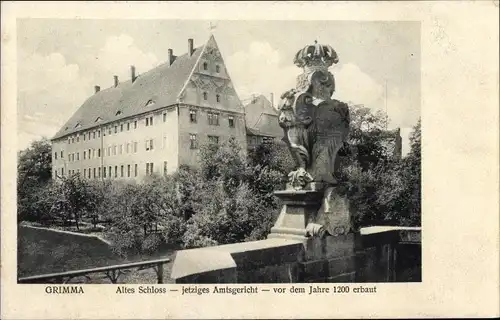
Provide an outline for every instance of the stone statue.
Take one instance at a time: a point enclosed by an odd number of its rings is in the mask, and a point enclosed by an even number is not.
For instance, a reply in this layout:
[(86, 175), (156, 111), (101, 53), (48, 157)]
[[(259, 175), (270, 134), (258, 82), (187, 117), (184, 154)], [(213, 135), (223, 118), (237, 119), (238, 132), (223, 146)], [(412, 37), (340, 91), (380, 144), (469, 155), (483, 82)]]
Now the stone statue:
[(297, 168), (289, 174), (288, 190), (311, 190), (324, 192), (323, 203), (314, 222), (310, 227), (313, 233), (317, 233), (319, 229), (328, 231), (331, 235), (347, 233), (349, 222), (345, 215), (338, 212), (348, 210), (345, 208), (335, 209), (340, 204), (334, 199), (338, 196), (333, 192), (337, 182), (337, 175), (339, 171), (339, 161), (338, 152), (345, 145), (349, 131), (349, 110), (347, 104), (331, 98), (335, 90), (335, 80), (333, 74), (329, 72), (328, 68), (339, 61), (337, 54), (331, 46), (318, 44), (315, 40), (315, 45), (310, 45), (298, 51), (293, 62), (299, 67), (303, 68), (303, 73), (298, 76), (296, 88), (285, 92), (281, 97), (279, 108), (279, 124), (284, 130), (284, 140), (288, 146), (295, 162)]

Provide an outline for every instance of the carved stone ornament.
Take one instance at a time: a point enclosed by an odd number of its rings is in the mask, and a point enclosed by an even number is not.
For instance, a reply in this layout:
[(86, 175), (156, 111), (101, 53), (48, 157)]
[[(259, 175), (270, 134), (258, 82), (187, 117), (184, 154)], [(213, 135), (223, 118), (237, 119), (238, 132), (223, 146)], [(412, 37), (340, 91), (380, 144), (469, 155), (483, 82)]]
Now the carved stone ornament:
[[(287, 143), (297, 168), (289, 174), (288, 190), (315, 190), (324, 192), (323, 206), (320, 210), (318, 217), (322, 222), (317, 221), (329, 234), (336, 235), (343, 234), (349, 231), (348, 215), (341, 214), (334, 219), (339, 221), (330, 221), (332, 217), (327, 217), (331, 207), (335, 207), (339, 202), (331, 188), (337, 185), (337, 175), (339, 171), (339, 164), (338, 152), (345, 145), (349, 131), (349, 110), (347, 104), (331, 98), (335, 90), (335, 82), (333, 74), (329, 72), (328, 68), (339, 61), (337, 54), (330, 45), (319, 45), (316, 41), (315, 44), (307, 46), (297, 52), (294, 58), (294, 63), (299, 67), (303, 68), (303, 73), (297, 77), (296, 88), (287, 91), (281, 97), (278, 121), (284, 132), (283, 140)], [(341, 211), (345, 209), (343, 205), (339, 204)], [(322, 229), (317, 226), (310, 231)]]

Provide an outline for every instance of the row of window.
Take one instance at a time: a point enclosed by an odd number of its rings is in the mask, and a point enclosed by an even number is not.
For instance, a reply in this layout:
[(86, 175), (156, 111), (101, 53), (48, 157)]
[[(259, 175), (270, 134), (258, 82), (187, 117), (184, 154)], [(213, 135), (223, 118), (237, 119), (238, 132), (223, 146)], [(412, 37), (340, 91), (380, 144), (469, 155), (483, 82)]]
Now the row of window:
[[(124, 144), (109, 146), (103, 150), (104, 156), (109, 156), (126, 153), (137, 153), (138, 147), (138, 142), (135, 141)], [(92, 148), (83, 151), (82, 154), (83, 160), (101, 157), (101, 148), (93, 149)], [(80, 161), (80, 152), (77, 152), (68, 154), (69, 162)], [(153, 138), (145, 141), (145, 150), (148, 151), (153, 150)], [(63, 151), (60, 152), (61, 158), (63, 158)], [(57, 159), (57, 152), (54, 153), (55, 159)]]
[[(132, 129), (138, 129), (138, 121), (134, 120), (133, 122), (129, 122), (112, 125), (107, 126), (103, 130), (103, 136), (106, 136), (106, 131), (108, 135), (112, 135), (113, 133), (117, 134), (118, 132), (129, 131)], [(93, 131), (82, 133), (83, 141), (89, 140), (101, 138), (101, 130), (98, 129)], [(68, 144), (76, 143), (80, 142), (80, 134), (73, 135), (75, 136), (68, 137)], [(154, 122), (154, 116), (149, 116), (145, 118), (145, 126), (152, 126)], [(166, 122), (167, 118), (167, 114), (165, 111), (163, 114), (163, 122)]]
[[(125, 130), (128, 131), (132, 128), (135, 129), (138, 127), (137, 120), (133, 122), (129, 122), (125, 123), (117, 124), (113, 126), (109, 126), (103, 130), (103, 135), (106, 136), (106, 130), (110, 136), (113, 132), (116, 134)], [(89, 140), (101, 138), (101, 130), (100, 129), (89, 132), (82, 133), (83, 141)], [(207, 112), (208, 124), (210, 125), (219, 126), (219, 113), (211, 112)], [(197, 110), (191, 109), (189, 115), (191, 123), (197, 123)], [(80, 141), (80, 135), (78, 134), (68, 138), (68, 144), (77, 143)], [(145, 118), (145, 127), (152, 126), (154, 123), (154, 116), (150, 116)], [(234, 128), (235, 125), (234, 116), (228, 116), (228, 127)], [(163, 122), (166, 122), (167, 117), (167, 113), (163, 113)], [(61, 158), (64, 158), (64, 152), (61, 150), (59, 154)], [(58, 153), (56, 151), (53, 158), (58, 159)], [(75, 161), (73, 157), (70, 161)]]
[[(128, 165), (96, 167), (92, 168), (83, 168), (83, 178), (94, 179), (102, 178), (112, 178), (137, 177), (139, 173), (138, 164)], [(154, 163), (146, 163), (146, 167), (145, 169), (146, 175), (152, 175), (154, 172)], [(163, 161), (163, 175), (167, 175), (167, 169), (168, 165), (167, 161)], [(68, 170), (69, 175), (81, 174), (80, 169), (74, 170)], [(60, 176), (64, 177), (65, 173), (64, 168), (60, 168)], [(57, 170), (54, 170), (55, 175), (57, 174)]]
[[(208, 92), (204, 91), (206, 92), (203, 92), (203, 98), (204, 100), (208, 100)], [(216, 94), (216, 102), (219, 103), (221, 102), (221, 96), (218, 94)]]
[[(204, 70), (208, 70), (208, 63), (206, 62), (203, 63), (203, 68)], [(218, 65), (216, 65), (215, 71), (218, 73), (220, 73), (220, 66)]]
[[(190, 149), (198, 149), (199, 145), (198, 144), (197, 134), (190, 134)], [(209, 142), (214, 144), (218, 144), (219, 142), (219, 138), (218, 136), (208, 135)]]
[[(207, 117), (209, 126), (210, 125), (214, 125), (218, 126), (219, 124), (219, 113), (213, 112), (207, 112)], [(193, 123), (197, 123), (197, 110), (190, 109), (190, 122)], [(228, 119), (228, 126), (232, 128), (234, 128), (235, 125), (234, 116), (229, 116)]]

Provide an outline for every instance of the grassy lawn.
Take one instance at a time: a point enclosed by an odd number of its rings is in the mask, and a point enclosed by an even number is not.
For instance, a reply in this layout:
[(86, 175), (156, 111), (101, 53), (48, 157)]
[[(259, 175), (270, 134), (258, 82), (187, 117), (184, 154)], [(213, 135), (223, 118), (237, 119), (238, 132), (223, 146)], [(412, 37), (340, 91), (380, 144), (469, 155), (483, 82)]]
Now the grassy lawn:
[[(18, 231), (18, 276), (21, 277), (51, 273), (92, 268), (164, 258), (170, 258), (171, 262), (164, 265), (164, 283), (172, 283), (170, 277), (175, 250), (165, 248), (152, 255), (140, 255), (125, 257), (115, 254), (108, 244), (98, 239), (91, 237), (86, 237), (48, 230), (25, 227), (19, 226)], [(120, 276), (118, 283), (148, 284), (157, 282), (156, 274), (153, 268), (139, 271), (134, 270)], [(109, 279), (103, 278), (104, 274), (93, 274), (90, 283), (110, 283)]]

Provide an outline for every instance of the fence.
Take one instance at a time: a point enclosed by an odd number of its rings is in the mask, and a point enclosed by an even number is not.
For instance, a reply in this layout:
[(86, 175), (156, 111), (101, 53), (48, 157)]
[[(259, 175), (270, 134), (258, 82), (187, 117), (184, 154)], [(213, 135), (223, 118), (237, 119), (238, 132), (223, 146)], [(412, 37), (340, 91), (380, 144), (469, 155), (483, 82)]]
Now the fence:
[(157, 283), (162, 284), (164, 281), (163, 268), (164, 264), (170, 263), (170, 259), (166, 258), (165, 259), (161, 259), (138, 262), (94, 268), (56, 273), (33, 276), (19, 278), (17, 283), (52, 283), (65, 284), (74, 279), (77, 278), (83, 277), (90, 281), (92, 278), (88, 275), (93, 274), (104, 273), (104, 278), (110, 279), (111, 283), (116, 284), (120, 276), (127, 273), (123, 271), (137, 268), (136, 271), (148, 269), (154, 269), (157, 276)]

